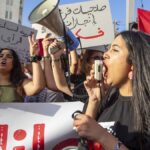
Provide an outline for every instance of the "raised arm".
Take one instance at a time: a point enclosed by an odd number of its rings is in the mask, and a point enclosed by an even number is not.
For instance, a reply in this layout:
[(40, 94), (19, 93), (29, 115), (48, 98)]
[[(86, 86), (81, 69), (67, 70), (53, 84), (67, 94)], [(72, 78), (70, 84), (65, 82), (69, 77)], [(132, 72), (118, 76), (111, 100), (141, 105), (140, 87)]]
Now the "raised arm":
[(123, 143), (119, 141), (119, 139), (114, 136), (110, 133), (104, 128), (100, 125), (92, 118), (86, 115), (80, 114), (78, 115), (76, 115), (74, 122), (74, 126), (76, 130), (80, 136), (88, 139), (100, 144), (103, 148), (103, 149), (108, 150), (129, 150)]
[(54, 91), (58, 91), (58, 89), (55, 82), (52, 68), (51, 61), (51, 57), (48, 51), (48, 49), (50, 45), (54, 40), (54, 38), (50, 38), (48, 34), (47, 34), (45, 38), (43, 39), (42, 43), (43, 47), (43, 51), (44, 57), (43, 56), (44, 60), (43, 58), (44, 64), (44, 71), (46, 83), (47, 88)]
[(104, 93), (103, 86), (102, 86), (103, 84), (94, 79), (94, 72), (95, 74), (93, 67), (94, 69), (94, 65), (93, 64), (91, 71), (90, 70), (90, 75), (86, 77), (86, 81), (84, 81), (84, 85), (86, 89), (89, 96), (89, 98), (87, 106), (85, 113), (87, 115), (93, 118), (96, 118), (98, 110), (99, 109), (102, 98), (102, 96)]
[[(72, 93), (70, 89), (66, 80), (66, 78), (64, 74), (64, 70), (63, 70), (61, 62), (61, 58), (60, 58), (63, 53), (64, 53), (64, 49), (59, 48), (61, 49), (60, 50), (54, 53), (50, 53), (52, 60), (52, 68), (55, 82), (57, 87), (59, 91), (61, 91), (66, 94), (72, 96)], [(56, 42), (58, 41), (54, 41), (50, 46), (52, 48), (54, 48), (58, 46), (59, 47), (58, 43)]]
[(78, 62), (78, 58), (76, 50), (71, 50), (73, 51), (70, 51), (69, 57), (70, 55), (69, 59), (70, 73), (72, 74), (76, 74), (77, 72)]
[(45, 86), (45, 81), (44, 76), (41, 65), (40, 61), (40, 57), (38, 55), (38, 44), (36, 40), (35, 39), (34, 34), (31, 34), (33, 35), (28, 37), (30, 48), (30, 54), (33, 72), (32, 80), (28, 79), (25, 79), (23, 83), (23, 88), (25, 92), (25, 94), (29, 96), (32, 95), (33, 95), (41, 91)]

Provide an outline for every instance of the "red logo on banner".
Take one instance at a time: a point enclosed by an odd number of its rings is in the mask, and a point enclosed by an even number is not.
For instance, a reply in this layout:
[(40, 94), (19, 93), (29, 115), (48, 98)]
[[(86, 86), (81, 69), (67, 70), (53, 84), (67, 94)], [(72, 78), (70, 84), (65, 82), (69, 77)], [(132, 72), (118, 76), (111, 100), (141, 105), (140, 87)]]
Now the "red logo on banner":
[[(44, 150), (44, 134), (45, 124), (34, 124), (33, 136), (32, 147), (33, 150)], [(7, 148), (8, 132), (8, 125), (0, 125), (0, 146), (1, 150), (8, 150), (5, 148)], [(13, 136), (16, 141), (20, 141), (25, 139), (27, 135), (26, 131), (22, 129), (17, 129), (14, 133), (14, 135)], [(14, 145), (13, 150), (25, 150), (25, 146), (23, 145), (21, 146), (15, 146)]]
[(44, 134), (45, 124), (35, 124), (34, 127), (33, 144), (33, 150), (44, 150)]
[(8, 125), (0, 125), (0, 147), (2, 150), (6, 150), (7, 141), (8, 131)]

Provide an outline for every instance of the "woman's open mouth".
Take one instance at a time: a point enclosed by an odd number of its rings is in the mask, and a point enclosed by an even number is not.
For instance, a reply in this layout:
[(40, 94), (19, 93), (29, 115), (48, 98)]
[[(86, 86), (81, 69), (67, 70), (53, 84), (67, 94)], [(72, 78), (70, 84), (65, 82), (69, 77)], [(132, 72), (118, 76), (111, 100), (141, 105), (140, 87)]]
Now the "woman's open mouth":
[(3, 59), (0, 63), (2, 65), (6, 65), (6, 61), (4, 60)]
[(103, 61), (103, 78), (106, 79), (108, 75), (108, 69), (105, 63)]

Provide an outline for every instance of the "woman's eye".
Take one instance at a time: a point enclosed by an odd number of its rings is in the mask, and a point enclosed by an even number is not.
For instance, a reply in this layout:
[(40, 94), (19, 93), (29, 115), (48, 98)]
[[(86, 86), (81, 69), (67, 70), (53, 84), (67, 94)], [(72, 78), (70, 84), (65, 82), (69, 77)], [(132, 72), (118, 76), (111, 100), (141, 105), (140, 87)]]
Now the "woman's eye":
[(0, 57), (2, 57), (4, 56), (0, 54)]
[(112, 49), (112, 51), (117, 52), (120, 50), (114, 49)]
[(12, 55), (8, 55), (7, 58), (13, 58), (13, 56)]

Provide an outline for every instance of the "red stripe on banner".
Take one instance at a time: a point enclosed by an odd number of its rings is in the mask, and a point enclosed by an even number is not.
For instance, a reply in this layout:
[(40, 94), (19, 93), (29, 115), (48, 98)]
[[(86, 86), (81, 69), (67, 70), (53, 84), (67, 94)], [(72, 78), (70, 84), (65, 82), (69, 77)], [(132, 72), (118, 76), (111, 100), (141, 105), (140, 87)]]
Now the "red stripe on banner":
[(0, 146), (1, 150), (6, 150), (7, 141), (8, 131), (8, 125), (0, 125)]
[(36, 124), (34, 125), (33, 138), (33, 145), (32, 149), (35, 150), (44, 150), (44, 134), (45, 124)]
[(17, 146), (12, 149), (14, 150), (25, 150), (25, 147), (23, 146)]
[(146, 33), (150, 34), (150, 11), (138, 8), (137, 12), (138, 16), (138, 30)]

